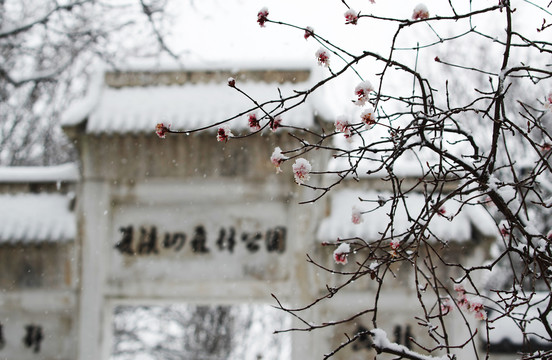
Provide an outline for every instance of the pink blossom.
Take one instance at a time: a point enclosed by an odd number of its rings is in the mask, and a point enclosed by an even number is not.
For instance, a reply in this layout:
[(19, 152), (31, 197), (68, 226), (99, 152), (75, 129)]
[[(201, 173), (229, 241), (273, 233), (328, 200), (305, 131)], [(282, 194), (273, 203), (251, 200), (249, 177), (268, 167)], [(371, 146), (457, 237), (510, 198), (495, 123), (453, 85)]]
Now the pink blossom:
[(398, 239), (393, 239), (392, 241), (391, 239), (390, 245), (391, 249), (395, 251), (396, 250), (400, 247), (400, 240)]
[(354, 101), (356, 105), (363, 106), (368, 101), (369, 97), (369, 93), (375, 90), (372, 85), (369, 81), (364, 81), (357, 85), (355, 89), (355, 94), (358, 100)]
[(312, 27), (308, 26), (305, 29), (305, 31), (304, 36), (305, 40), (314, 35), (314, 29)]
[(439, 215), (440, 215), (444, 216), (446, 213), (446, 208), (443, 206), (441, 206), (438, 210)]
[(302, 158), (298, 158), (292, 166), (292, 169), (294, 173), (294, 177), (297, 184), (302, 184), (310, 179), (310, 172), (312, 168), (310, 163), (306, 159)]
[(344, 23), (349, 24), (356, 25), (358, 20), (358, 14), (355, 10), (351, 9), (347, 10), (344, 15), (346, 20), (346, 22)]
[(258, 17), (257, 21), (258, 23), (261, 27), (265, 27), (265, 24), (268, 19), (267, 18), (269, 13), (267, 8), (265, 7), (263, 7), (258, 13), (257, 15)]
[(453, 303), (449, 296), (445, 298), (441, 299), (441, 304), (440, 309), (441, 307), (441, 312), (445, 315), (452, 311), (453, 309)]
[(552, 92), (550, 92), (547, 97), (546, 100), (545, 106), (550, 110), (552, 111)]
[(375, 4), (375, 0), (368, 0), (373, 4)]
[(504, 237), (508, 237), (510, 234), (510, 228), (507, 222), (503, 220), (499, 224), (499, 230), (502, 236)]
[(414, 20), (421, 20), (429, 18), (429, 12), (425, 4), (420, 3), (415, 7), (413, 11), (412, 18)]
[(316, 57), (320, 66), (324, 66), (329, 67), (330, 57), (330, 56), (327, 50), (323, 48), (320, 48), (315, 54)]
[(486, 311), (482, 310), (475, 313), (475, 318), (478, 320), (486, 320), (487, 318), (487, 316)]
[(352, 136), (351, 132), (351, 128), (348, 126), (350, 125), (348, 120), (346, 116), (342, 115), (337, 117), (334, 124), (337, 132), (343, 132), (346, 139)]
[(251, 113), (249, 114), (248, 115), (248, 122), (250, 129), (251, 132), (257, 131), (261, 129), (259, 119), (258, 121), (257, 116), (255, 113)]
[(166, 138), (166, 133), (170, 131), (170, 124), (167, 128), (163, 123), (158, 123), (156, 126), (156, 133), (158, 136), (158, 137), (163, 139)]
[(276, 168), (276, 173), (278, 173), (282, 172), (280, 166), (284, 161), (288, 159), (288, 158), (283, 155), (281, 151), (280, 147), (276, 147), (273, 152), (270, 159), (272, 163)]
[(335, 251), (334, 249), (333, 256), (334, 260), (337, 264), (341, 264), (343, 265), (347, 264), (348, 261), (347, 256), (350, 252), (350, 245), (347, 243), (341, 243)]
[(376, 122), (376, 118), (374, 113), (374, 109), (370, 107), (362, 112), (361, 114), (361, 118), (362, 122), (366, 124), (368, 127), (374, 125)]
[(357, 225), (363, 222), (362, 213), (356, 206), (353, 206), (352, 211), (352, 219), (351, 219), (353, 224), (357, 224)]
[(461, 296), (465, 295), (466, 291), (464, 285), (462, 284), (454, 284), (454, 289), (457, 293), (458, 298), (460, 296)]
[(550, 230), (547, 234), (547, 236), (546, 236), (549, 241), (552, 241), (552, 230)]
[(281, 125), (282, 119), (279, 115), (275, 117), (271, 123), (270, 121), (270, 128), (272, 132), (275, 132)]
[(227, 142), (229, 138), (229, 137), (233, 135), (231, 132), (230, 127), (226, 124), (224, 124), (220, 126), (217, 131), (217, 141), (222, 142), (222, 141)]

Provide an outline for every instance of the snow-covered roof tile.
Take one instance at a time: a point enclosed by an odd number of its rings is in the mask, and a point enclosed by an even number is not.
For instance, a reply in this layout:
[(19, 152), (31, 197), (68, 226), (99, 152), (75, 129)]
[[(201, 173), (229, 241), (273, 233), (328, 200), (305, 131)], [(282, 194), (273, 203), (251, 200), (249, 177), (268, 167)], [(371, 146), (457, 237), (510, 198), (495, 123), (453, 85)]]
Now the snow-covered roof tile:
[[(377, 202), (379, 195), (388, 200), (391, 194), (383, 192), (369, 191), (359, 191), (352, 189), (342, 189), (334, 192), (331, 198), (331, 204), (330, 215), (323, 220), (318, 230), (317, 238), (321, 241), (334, 241), (338, 238), (346, 238), (359, 237), (367, 240), (378, 240), (386, 229), (390, 221), (389, 215), (392, 201), (388, 201), (380, 208)], [(429, 226), (429, 231), (443, 241), (450, 241), (461, 242), (473, 239), (472, 228), (474, 227), (484, 235), (493, 236), (497, 234), (495, 223), (491, 216), (479, 205), (469, 206), (464, 206), (461, 211), (457, 214), (460, 204), (453, 200), (449, 200), (445, 205), (445, 216), (437, 216), (432, 219)], [(402, 234), (414, 224), (408, 218), (404, 205), (401, 201), (397, 207), (393, 229), (395, 234)], [(415, 218), (422, 209), (425, 203), (424, 195), (417, 193), (410, 193), (405, 197), (405, 202), (411, 216)], [(362, 215), (363, 222), (359, 224), (353, 224), (351, 219), (353, 205), (363, 212), (370, 211)], [(359, 197), (371, 202), (359, 202)], [(453, 220), (447, 219), (453, 215)], [(387, 236), (391, 235), (388, 231)]]
[[(201, 83), (197, 84), (162, 86), (128, 87), (116, 88), (106, 87), (102, 90), (97, 106), (89, 114), (86, 131), (90, 133), (127, 133), (154, 132), (156, 123), (170, 124), (172, 129), (179, 130), (191, 130), (221, 121), (254, 108), (254, 104), (244, 96), (225, 84), (217, 83)], [(241, 89), (256, 99), (259, 103), (279, 97), (278, 88), (284, 96), (293, 95), (295, 90), (305, 90), (308, 85), (304, 83), (293, 84), (289, 83), (280, 84), (276, 83), (245, 83), (240, 85)], [(283, 116), (283, 124), (298, 126), (310, 126), (313, 122), (314, 110), (308, 104), (292, 110)], [(247, 128), (248, 124), (245, 115), (232, 121), (231, 128), (237, 130)], [(266, 106), (267, 111), (276, 108), (277, 104)]]
[(0, 243), (20, 243), (29, 244), (47, 242), (66, 242), (74, 240), (76, 235), (76, 218), (71, 209), (72, 196), (59, 194), (25, 194), (0, 194)]
[(27, 183), (64, 182), (75, 182), (79, 180), (79, 174), (78, 165), (75, 163), (68, 163), (60, 165), (39, 167), (35, 166), (0, 167), (0, 183), (18, 183), (22, 182)]

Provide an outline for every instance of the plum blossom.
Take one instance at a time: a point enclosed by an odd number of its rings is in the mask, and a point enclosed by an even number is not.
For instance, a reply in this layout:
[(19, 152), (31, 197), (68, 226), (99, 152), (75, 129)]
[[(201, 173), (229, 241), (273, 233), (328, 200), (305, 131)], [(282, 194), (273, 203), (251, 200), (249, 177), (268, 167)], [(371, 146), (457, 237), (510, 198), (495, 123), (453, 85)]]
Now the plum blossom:
[(356, 105), (363, 106), (368, 101), (369, 97), (369, 93), (375, 90), (371, 83), (368, 81), (364, 81), (362, 82), (356, 86), (355, 90), (355, 94), (358, 100), (354, 101)]
[(392, 241), (391, 239), (390, 245), (391, 249), (395, 251), (400, 247), (400, 240), (398, 239), (393, 239)]
[(168, 127), (166, 126), (162, 123), (158, 123), (156, 126), (156, 133), (158, 136), (158, 137), (163, 139), (166, 138), (166, 133), (170, 131), (170, 124)]
[(546, 103), (545, 104), (546, 108), (550, 110), (551, 112), (552, 110), (552, 92), (550, 92), (547, 97), (546, 99)]
[(469, 299), (468, 304), (468, 309), (469, 311), (474, 313), (475, 318), (479, 320), (484, 320), (487, 318), (487, 314), (484, 308), (482, 299), (479, 297), (473, 297)]
[(268, 17), (267, 19), (269, 13), (267, 8), (265, 7), (264, 7), (258, 12), (257, 17), (258, 17), (257, 21), (258, 23), (261, 27), (265, 27), (265, 24), (268, 19)]
[(347, 261), (347, 256), (350, 252), (351, 251), (350, 246), (348, 243), (341, 243), (338, 247), (338, 248), (334, 250), (333, 255), (334, 260), (337, 264), (341, 264), (343, 265), (347, 264), (348, 260)]
[(349, 138), (352, 136), (351, 129), (349, 126), (350, 125), (348, 120), (346, 116), (342, 115), (337, 117), (334, 124), (337, 132), (341, 132), (344, 133), (345, 138)]
[(282, 119), (279, 115), (275, 117), (269, 124), (271, 131), (274, 132), (281, 126)]
[(358, 20), (358, 14), (355, 10), (351, 9), (347, 10), (344, 15), (346, 20), (346, 22), (344, 23), (349, 24), (356, 25)]
[(228, 86), (233, 87), (235, 87), (235, 79), (233, 77), (229, 77), (227, 81)]
[(446, 298), (441, 299), (440, 304), (441, 312), (445, 315), (452, 311), (453, 309), (453, 302), (451, 298), (447, 296)]
[(308, 26), (305, 28), (304, 39), (306, 40), (310, 37), (314, 35), (314, 29), (312, 27)]
[(222, 142), (222, 141), (227, 142), (229, 138), (229, 137), (233, 135), (231, 132), (230, 127), (226, 124), (224, 124), (220, 126), (217, 131), (217, 141)]
[(330, 57), (330, 55), (326, 49), (322, 48), (320, 48), (315, 54), (316, 57), (319, 65), (329, 67)]
[(307, 160), (303, 158), (298, 158), (292, 166), (292, 169), (294, 173), (294, 177), (297, 184), (301, 185), (302, 184), (310, 179), (310, 172), (312, 168), (311, 165), (308, 160)]
[(276, 173), (278, 173), (282, 172), (280, 166), (284, 161), (288, 159), (288, 158), (283, 155), (280, 147), (276, 147), (273, 152), (270, 159), (272, 163), (276, 168)]
[(429, 18), (429, 12), (425, 4), (421, 3), (415, 7), (413, 11), (412, 18), (414, 20), (421, 20)]
[(257, 131), (261, 129), (260, 123), (257, 117), (256, 113), (252, 113), (248, 114), (248, 121), (249, 127), (251, 132)]
[(504, 237), (508, 237), (510, 234), (511, 230), (508, 223), (504, 220), (502, 220), (499, 224), (499, 230), (502, 236)]
[(367, 127), (374, 125), (376, 122), (376, 118), (374, 113), (374, 109), (370, 107), (370, 108), (364, 110), (361, 114), (361, 119), (364, 124), (366, 124)]
[(362, 213), (360, 209), (355, 206), (353, 206), (352, 211), (352, 215), (351, 219), (353, 224), (357, 224), (357, 225), (363, 222)]

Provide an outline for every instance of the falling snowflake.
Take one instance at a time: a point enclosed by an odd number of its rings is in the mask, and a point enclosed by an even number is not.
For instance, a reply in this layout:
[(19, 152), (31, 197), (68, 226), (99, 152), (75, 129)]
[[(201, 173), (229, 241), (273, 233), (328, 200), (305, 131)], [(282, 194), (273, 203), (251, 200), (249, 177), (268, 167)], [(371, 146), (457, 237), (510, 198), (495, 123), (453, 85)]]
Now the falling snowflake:
[(293, 173), (294, 171), (294, 176), (296, 183), (300, 185), (309, 180), (310, 178), (310, 172), (312, 168), (310, 163), (306, 159), (302, 158), (298, 158), (295, 162), (292, 167)]

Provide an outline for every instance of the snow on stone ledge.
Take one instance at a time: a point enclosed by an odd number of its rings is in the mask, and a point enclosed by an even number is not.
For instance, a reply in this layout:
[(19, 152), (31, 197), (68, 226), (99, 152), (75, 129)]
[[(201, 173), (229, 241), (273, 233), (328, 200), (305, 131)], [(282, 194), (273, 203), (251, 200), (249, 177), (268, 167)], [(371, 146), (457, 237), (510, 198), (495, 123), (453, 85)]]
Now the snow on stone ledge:
[[(338, 238), (360, 237), (367, 241), (379, 239), (390, 222), (389, 214), (391, 207), (391, 201), (386, 202), (385, 206), (379, 207), (377, 201), (379, 196), (389, 200), (391, 194), (386, 192), (362, 191), (351, 189), (342, 189), (334, 192), (331, 196), (331, 202), (330, 215), (323, 220), (318, 230), (317, 238), (321, 241), (334, 241)], [(465, 242), (473, 239), (472, 227), (476, 228), (480, 233), (486, 236), (496, 236), (497, 232), (495, 222), (482, 206), (477, 205), (464, 206), (460, 212), (456, 214), (460, 204), (450, 199), (444, 206), (445, 216), (436, 215), (432, 219), (428, 230), (443, 241)], [(409, 193), (406, 197), (406, 203), (411, 217), (417, 218), (425, 203), (424, 195), (418, 193)], [(400, 234), (406, 231), (413, 223), (409, 222), (402, 200), (398, 205), (394, 225), (394, 234)], [(351, 221), (353, 205), (362, 212), (371, 211), (362, 215), (362, 222), (354, 225)], [(359, 197), (365, 200), (371, 200), (371, 202), (359, 202)], [(452, 221), (446, 218), (454, 215)]]
[(30, 244), (48, 242), (55, 242), (62, 243), (74, 240), (76, 235), (76, 218), (71, 209), (72, 196), (59, 194), (25, 194), (0, 194), (0, 217), (2, 226), (0, 226), (0, 244), (17, 243)]
[(79, 180), (79, 174), (78, 165), (75, 163), (68, 163), (60, 165), (39, 167), (35, 166), (24, 166), (4, 167), (0, 167), (0, 183), (36, 183), (59, 182), (75, 182)]

